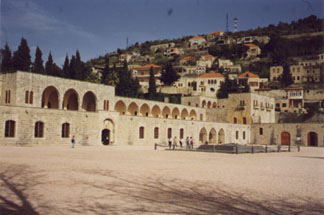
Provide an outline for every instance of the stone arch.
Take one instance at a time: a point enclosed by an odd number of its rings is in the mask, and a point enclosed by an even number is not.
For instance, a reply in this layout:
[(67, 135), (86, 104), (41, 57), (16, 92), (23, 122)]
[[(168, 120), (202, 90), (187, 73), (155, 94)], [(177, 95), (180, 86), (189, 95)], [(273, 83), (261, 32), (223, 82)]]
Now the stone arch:
[(168, 107), (164, 107), (162, 111), (162, 114), (163, 118), (169, 118), (170, 114), (170, 108)]
[(212, 108), (216, 108), (217, 107), (217, 103), (215, 102), (213, 102)]
[(158, 105), (154, 105), (151, 111), (151, 115), (152, 113), (153, 117), (158, 117), (156, 118), (160, 117), (161, 111), (159, 106)]
[[(106, 118), (103, 122), (103, 128), (101, 132), (101, 138), (102, 144), (106, 145), (113, 144), (115, 141), (115, 124), (113, 120), (109, 118)], [(107, 138), (108, 135), (108, 140)]]
[(96, 106), (97, 100), (97, 99), (94, 93), (90, 91), (89, 91), (85, 93), (83, 97), (82, 106), (82, 110), (94, 112), (96, 111), (97, 104)]
[(318, 146), (318, 134), (315, 132), (309, 132), (307, 135), (307, 145), (310, 146)]
[(42, 94), (42, 96), (41, 107), (43, 108), (58, 109), (59, 107), (59, 93), (57, 89), (53, 86), (47, 86), (49, 87), (45, 88)]
[(225, 133), (223, 128), (221, 128), (218, 133), (218, 144), (224, 144), (225, 142)]
[(184, 108), (181, 112), (181, 119), (186, 119), (188, 116), (188, 112), (186, 108)]
[(114, 109), (115, 111), (121, 113), (119, 114), (124, 115), (126, 112), (126, 107), (125, 103), (121, 100), (120, 100), (116, 103), (115, 104), (115, 105)]
[(177, 119), (179, 117), (180, 113), (179, 109), (176, 107), (175, 107), (172, 112), (172, 118)]
[(281, 133), (281, 145), (290, 145), (290, 133), (285, 131)]
[(212, 105), (211, 101), (208, 101), (207, 106), (207, 108), (211, 108), (212, 106)]
[(191, 110), (190, 113), (190, 119), (192, 120), (196, 120), (197, 116), (196, 111), (195, 110)]
[(213, 128), (212, 128), (209, 133), (209, 143), (212, 144), (216, 144), (216, 130)]
[(150, 114), (150, 107), (145, 103), (143, 104), (142, 104), (140, 108), (140, 112), (142, 116), (149, 116)]
[(63, 109), (66, 110), (78, 110), (79, 108), (79, 96), (75, 89), (71, 89), (73, 88), (69, 89), (65, 92), (63, 100)]
[(205, 100), (203, 100), (202, 103), (202, 107), (203, 109), (206, 105), (207, 104)]
[(131, 102), (128, 106), (127, 112), (131, 115), (136, 115), (134, 116), (138, 115), (138, 106), (135, 102)]
[(200, 144), (205, 144), (207, 141), (207, 132), (206, 128), (203, 127), (203, 129), (202, 127), (199, 133), (199, 140)]

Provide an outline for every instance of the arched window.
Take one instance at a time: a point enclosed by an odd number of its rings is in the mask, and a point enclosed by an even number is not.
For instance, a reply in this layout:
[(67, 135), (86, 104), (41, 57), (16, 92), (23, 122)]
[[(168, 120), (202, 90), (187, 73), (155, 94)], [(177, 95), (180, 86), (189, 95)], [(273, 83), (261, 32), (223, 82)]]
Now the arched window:
[(167, 134), (168, 138), (172, 138), (172, 128), (168, 128), (168, 130)]
[(35, 136), (36, 138), (40, 138), (43, 137), (44, 131), (44, 123), (40, 121), (39, 121), (35, 123)]
[(234, 120), (234, 124), (237, 124), (237, 118), (235, 116), (233, 122)]
[(33, 91), (30, 91), (29, 99), (29, 103), (32, 104), (33, 104)]
[(154, 139), (158, 139), (159, 137), (159, 129), (160, 128), (156, 127), (154, 129)]
[(139, 138), (142, 139), (144, 138), (144, 127), (140, 127), (139, 130)]
[(70, 133), (70, 124), (68, 123), (63, 123), (62, 126), (62, 138), (68, 138)]
[(243, 117), (243, 124), (247, 124), (247, 118), (245, 117)]
[(243, 131), (243, 140), (245, 140), (245, 131)]
[(239, 137), (239, 131), (236, 131), (236, 139), (240, 138)]
[(29, 90), (25, 91), (25, 103), (28, 104), (29, 100), (29, 91), (27, 91)]
[(107, 111), (109, 110), (109, 100), (104, 100), (104, 108), (103, 109)]
[(9, 120), (5, 122), (5, 137), (15, 137), (15, 121), (11, 120)]

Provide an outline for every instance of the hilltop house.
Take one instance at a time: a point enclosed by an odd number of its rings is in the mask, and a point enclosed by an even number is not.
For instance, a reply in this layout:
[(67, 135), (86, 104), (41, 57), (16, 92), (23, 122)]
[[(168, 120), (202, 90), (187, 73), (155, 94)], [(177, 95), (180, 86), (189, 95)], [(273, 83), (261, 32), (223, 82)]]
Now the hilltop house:
[(154, 52), (155, 52), (159, 49), (163, 50), (166, 49), (175, 47), (175, 43), (171, 42), (172, 43), (165, 43), (156, 45), (152, 45), (150, 48), (151, 51)]
[(251, 43), (247, 43), (249, 44), (244, 44), (245, 47), (248, 47), (248, 50), (247, 50), (245, 59), (250, 59), (255, 58), (259, 55), (261, 54), (261, 50), (258, 46)]
[(161, 85), (160, 79), (162, 70), (162, 67), (154, 64), (149, 64), (147, 65), (141, 66), (134, 68), (131, 72), (133, 78), (138, 78), (140, 85), (145, 88), (149, 86), (149, 82), (150, 72), (151, 68), (153, 68), (156, 85)]
[(207, 39), (208, 41), (213, 40), (220, 37), (224, 36), (224, 32), (220, 30), (218, 30), (209, 34), (207, 34)]
[(189, 39), (190, 48), (191, 47), (201, 47), (205, 45), (206, 44), (206, 40), (201, 36), (196, 36)]
[(244, 86), (244, 85), (248, 84), (250, 88), (250, 91), (253, 92), (257, 89), (262, 87), (262, 84), (268, 82), (268, 79), (266, 78), (261, 78), (256, 74), (250, 72), (246, 72), (241, 74), (238, 76), (238, 81), (240, 86)]

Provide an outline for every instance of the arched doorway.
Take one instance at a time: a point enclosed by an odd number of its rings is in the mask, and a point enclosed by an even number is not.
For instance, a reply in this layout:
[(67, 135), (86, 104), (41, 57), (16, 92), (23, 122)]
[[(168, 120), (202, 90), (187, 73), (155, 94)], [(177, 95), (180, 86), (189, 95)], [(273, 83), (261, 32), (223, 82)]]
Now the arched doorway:
[(93, 92), (89, 91), (85, 94), (84, 93), (82, 104), (82, 108), (84, 111), (88, 111), (95, 112), (96, 110), (96, 97)]
[(200, 144), (205, 144), (207, 141), (207, 130), (204, 128), (203, 127), (200, 131), (199, 136), (199, 140)]
[(153, 116), (158, 118), (159, 116), (160, 118), (161, 111), (159, 107), (160, 106), (155, 105), (154, 107), (153, 105), (152, 111), (151, 111)]
[(281, 135), (281, 145), (290, 145), (290, 133), (288, 132), (282, 132)]
[(103, 130), (101, 132), (101, 140), (102, 144), (107, 145), (113, 144), (115, 141), (115, 131), (114, 122), (110, 119), (108, 118), (103, 121)]
[(105, 145), (109, 145), (110, 141), (110, 130), (108, 129), (103, 129), (101, 133), (101, 140), (104, 146)]
[(131, 115), (136, 115), (134, 116), (138, 115), (138, 105), (134, 102), (132, 102), (128, 107), (128, 113)]
[(78, 110), (79, 108), (79, 97), (77, 93), (74, 89), (70, 89), (65, 92), (63, 102), (63, 109), (66, 110)]
[(124, 102), (120, 100), (115, 104), (114, 111), (115, 109), (115, 111), (120, 113), (120, 115), (124, 115), (126, 111), (126, 106)]
[(308, 144), (306, 145), (311, 146), (318, 146), (318, 136), (316, 132), (309, 132), (307, 136)]
[(212, 128), (209, 134), (209, 143), (212, 144), (216, 144), (216, 130), (213, 128)]
[(197, 116), (197, 115), (195, 111), (196, 110), (191, 110), (190, 113), (190, 119), (192, 120), (196, 120)]
[(225, 134), (223, 129), (220, 129), (218, 133), (218, 144), (224, 144), (225, 142)]
[(42, 98), (42, 105), (41, 103), (42, 108), (57, 109), (59, 108), (59, 95), (58, 91), (55, 87), (51, 86), (49, 86), (43, 91)]
[(150, 108), (147, 104), (143, 104), (140, 108), (140, 112), (142, 116), (146, 116), (146, 117), (150, 115)]

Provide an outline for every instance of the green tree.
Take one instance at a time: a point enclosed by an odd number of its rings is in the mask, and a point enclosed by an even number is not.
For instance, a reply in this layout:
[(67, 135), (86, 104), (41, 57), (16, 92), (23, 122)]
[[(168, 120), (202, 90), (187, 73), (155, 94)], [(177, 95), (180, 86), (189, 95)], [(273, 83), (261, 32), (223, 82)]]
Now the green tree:
[(51, 75), (54, 76), (54, 64), (53, 59), (51, 53), (52, 52), (49, 52), (48, 59), (45, 65), (45, 72), (47, 75)]
[(68, 78), (70, 78), (69, 69), (69, 59), (67, 54), (66, 56), (63, 67), (63, 77)]
[(69, 70), (69, 78), (74, 79), (76, 79), (76, 66), (75, 68), (76, 63), (76, 59), (74, 55), (73, 54), (70, 61)]
[(173, 71), (173, 68), (171, 64), (172, 63), (167, 63), (165, 67), (163, 69), (160, 80), (165, 84), (163, 85), (167, 85), (169, 86), (171, 85), (180, 78), (180, 77), (174, 69)]
[(119, 76), (119, 81), (116, 86), (115, 91), (116, 95), (121, 96), (128, 96), (128, 97), (132, 94), (131, 90), (131, 79), (132, 81), (130, 74), (128, 70), (127, 62), (124, 62), (124, 66), (122, 70), (120, 71)]
[(289, 65), (287, 64), (286, 63), (283, 67), (283, 72), (281, 76), (279, 78), (280, 83), (282, 87), (286, 87), (292, 84), (293, 82), (292, 76), (290, 72)]
[(39, 47), (37, 46), (35, 55), (35, 59), (33, 64), (32, 71), (33, 73), (37, 73), (44, 74), (45, 71), (44, 68), (42, 57), (42, 53)]
[(107, 57), (105, 61), (105, 66), (103, 72), (102, 71), (101, 83), (104, 84), (108, 85), (109, 79), (108, 81), (108, 76), (110, 72), (110, 66), (109, 57)]
[(82, 69), (82, 63), (79, 51), (77, 49), (76, 53), (75, 62), (74, 69), (75, 67), (75, 79), (80, 80), (84, 80), (86, 75), (82, 73), (85, 71), (83, 70)]
[(1, 66), (1, 73), (9, 72), (12, 68), (12, 56), (11, 51), (8, 44), (6, 43), (4, 48), (5, 49), (1, 50), (2, 57)]
[(149, 83), (148, 94), (148, 98), (150, 99), (154, 99), (155, 96), (156, 98), (156, 85), (155, 81), (154, 70), (152, 66), (150, 69)]
[(14, 52), (13, 61), (13, 67), (15, 70), (30, 71), (31, 61), (30, 50), (28, 46), (26, 38), (25, 40), (23, 37), (17, 51)]

